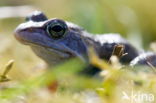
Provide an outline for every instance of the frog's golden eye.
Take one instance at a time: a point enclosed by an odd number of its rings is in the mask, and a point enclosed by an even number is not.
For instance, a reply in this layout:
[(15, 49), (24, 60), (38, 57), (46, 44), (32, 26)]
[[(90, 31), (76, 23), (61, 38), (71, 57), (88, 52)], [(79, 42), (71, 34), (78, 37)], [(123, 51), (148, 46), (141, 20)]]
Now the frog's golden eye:
[(64, 36), (67, 30), (67, 26), (63, 21), (59, 20), (54, 20), (54, 21), (48, 24), (46, 29), (47, 29), (48, 34), (53, 38), (58, 39)]

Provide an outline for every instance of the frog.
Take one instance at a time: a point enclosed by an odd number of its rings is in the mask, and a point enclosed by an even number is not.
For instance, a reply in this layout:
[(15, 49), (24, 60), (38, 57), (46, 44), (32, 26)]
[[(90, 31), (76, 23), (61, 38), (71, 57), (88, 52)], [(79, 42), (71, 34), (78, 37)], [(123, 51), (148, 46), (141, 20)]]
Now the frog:
[(56, 18), (48, 19), (46, 15), (43, 12), (39, 11), (35, 11), (27, 16), (25, 22), (20, 24), (19, 25), (15, 30), (14, 35), (17, 40), (21, 43), (27, 45), (29, 45), (35, 54), (46, 62), (50, 66), (54, 65), (58, 65), (72, 58), (76, 57), (83, 61), (88, 63), (89, 59), (89, 48), (93, 48), (98, 57), (107, 61), (109, 60), (116, 45), (121, 45), (125, 46), (123, 52), (127, 54), (123, 56), (119, 59), (120, 63), (131, 65), (131, 66), (138, 65), (148, 65), (148, 60), (154, 66), (156, 66), (156, 54), (152, 52), (148, 53), (142, 53), (133, 46), (129, 41), (124, 38), (119, 34), (115, 33), (95, 34), (90, 33), (88, 32), (83, 28), (71, 22)]

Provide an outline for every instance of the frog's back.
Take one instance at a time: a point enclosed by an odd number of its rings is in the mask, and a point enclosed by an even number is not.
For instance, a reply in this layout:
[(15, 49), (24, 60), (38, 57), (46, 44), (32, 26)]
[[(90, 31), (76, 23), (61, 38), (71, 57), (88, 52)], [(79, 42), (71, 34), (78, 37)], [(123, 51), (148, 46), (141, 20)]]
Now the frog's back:
[(124, 49), (124, 53), (127, 53), (127, 55), (123, 56), (122, 58), (121, 56), (121, 61), (127, 63), (125, 62), (129, 63), (132, 60), (139, 55), (139, 54), (135, 47), (132, 46), (128, 41), (123, 38), (118, 34), (111, 34), (113, 33), (110, 34), (96, 35), (94, 39), (95, 41), (99, 42), (99, 45), (101, 45), (100, 49), (98, 51), (100, 52), (98, 53), (100, 57), (108, 60), (111, 56), (113, 52), (115, 46), (118, 45), (123, 45)]

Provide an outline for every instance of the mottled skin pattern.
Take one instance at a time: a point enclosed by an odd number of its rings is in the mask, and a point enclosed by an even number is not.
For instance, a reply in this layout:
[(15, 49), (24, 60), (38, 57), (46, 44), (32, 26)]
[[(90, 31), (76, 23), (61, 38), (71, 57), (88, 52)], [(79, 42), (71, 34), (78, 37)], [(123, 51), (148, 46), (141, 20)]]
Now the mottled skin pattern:
[[(122, 57), (120, 61), (124, 63), (128, 63), (132, 62), (131, 65), (141, 64), (145, 64), (146, 60), (144, 59), (138, 59), (139, 55), (139, 52), (126, 40), (119, 35), (117, 34), (112, 34), (96, 35), (92, 35), (80, 27), (72, 23), (68, 22), (58, 19), (52, 19), (48, 20), (46, 16), (41, 12), (40, 11), (36, 11), (30, 15), (26, 18), (26, 22), (21, 24), (16, 28), (15, 33), (15, 37), (22, 43), (30, 46), (35, 53), (41, 58), (46, 61), (49, 65), (55, 65), (63, 62), (73, 57), (79, 57), (81, 60), (86, 61), (88, 60), (88, 49), (89, 47), (93, 47), (100, 58), (102, 58), (108, 60), (112, 54), (115, 45), (120, 44), (124, 45), (125, 49), (124, 48), (124, 52), (129, 54)], [(67, 27), (65, 31), (63, 36), (58, 38), (53, 38), (49, 33), (47, 30), (49, 24), (53, 24), (54, 23), (61, 23)], [(155, 66), (156, 66), (156, 55), (154, 54), (150, 57), (148, 58), (154, 58), (151, 63)], [(133, 62), (132, 60), (135, 58), (136, 58)]]

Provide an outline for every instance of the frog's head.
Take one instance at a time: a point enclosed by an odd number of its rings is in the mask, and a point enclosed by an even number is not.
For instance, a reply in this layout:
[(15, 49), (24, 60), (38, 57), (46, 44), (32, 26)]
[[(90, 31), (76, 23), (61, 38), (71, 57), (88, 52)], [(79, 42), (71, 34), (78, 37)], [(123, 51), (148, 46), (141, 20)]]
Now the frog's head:
[(50, 64), (56, 64), (61, 62), (72, 57), (79, 57), (84, 60), (84, 56), (82, 55), (86, 55), (87, 49), (86, 43), (84, 42), (83, 37), (84, 32), (83, 29), (76, 25), (68, 22), (66, 22), (60, 19), (52, 19), (48, 20), (46, 16), (41, 12), (39, 11), (37, 11), (26, 17), (26, 22), (21, 24), (16, 28), (15, 32), (15, 36), (17, 40), (24, 44), (29, 45), (36, 54)]

